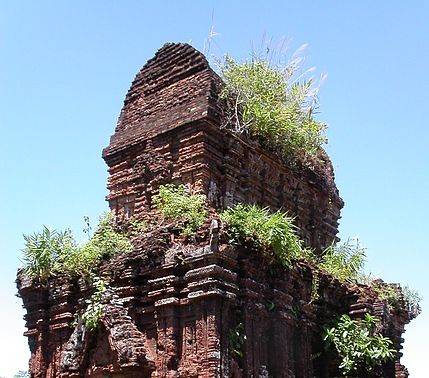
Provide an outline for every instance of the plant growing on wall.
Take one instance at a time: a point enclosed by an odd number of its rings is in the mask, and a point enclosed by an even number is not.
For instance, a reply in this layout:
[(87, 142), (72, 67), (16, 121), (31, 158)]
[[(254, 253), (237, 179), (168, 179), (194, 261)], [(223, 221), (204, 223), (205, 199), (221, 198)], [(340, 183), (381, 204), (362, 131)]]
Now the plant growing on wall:
[(403, 299), (405, 302), (407, 310), (410, 315), (412, 319), (418, 316), (421, 312), (421, 308), (420, 303), (422, 299), (422, 298), (417, 291), (410, 288), (406, 285), (402, 288), (402, 295)]
[(421, 308), (420, 303), (422, 299), (418, 292), (412, 289), (407, 285), (401, 286), (397, 284), (388, 284), (379, 279), (375, 279), (369, 274), (361, 274), (359, 277), (359, 283), (370, 287), (377, 295), (379, 300), (384, 301), (387, 305), (388, 310), (391, 311), (398, 308), (407, 310), (411, 319), (413, 319), (421, 313)]
[(295, 78), (296, 74), (300, 68), (296, 59), (283, 66), (272, 65), (268, 60), (254, 56), (248, 61), (237, 63), (233, 58), (226, 56), (220, 70), (225, 85), (220, 97), (226, 100), (229, 105), (229, 114), (227, 126), (237, 133), (246, 133), (261, 140), (266, 147), (276, 150), (285, 156), (292, 156), (298, 153), (304, 153), (314, 157), (326, 140), (324, 133), (327, 125), (314, 119), (314, 115), (318, 107), (317, 94), (317, 89), (314, 88), (312, 80), (300, 81)]
[(392, 348), (393, 342), (388, 338), (383, 336), (376, 331), (377, 319), (366, 312), (364, 319), (359, 321), (353, 320), (347, 315), (342, 315), (333, 327), (326, 328), (324, 340), (327, 342), (328, 346), (333, 346), (340, 357), (341, 361), (339, 368), (343, 375), (355, 374), (360, 371), (364, 371), (368, 372), (385, 362), (391, 359), (395, 356), (396, 350)]
[(15, 374), (14, 374), (13, 378), (30, 378), (30, 373), (27, 371), (19, 371)]
[(234, 207), (227, 209), (221, 214), (221, 218), (226, 224), (226, 233), (230, 243), (241, 244), (250, 242), (264, 253), (269, 255), (273, 254), (276, 261), (287, 267), (291, 267), (293, 261), (303, 257), (303, 250), (301, 241), (296, 234), (296, 228), (293, 223), (293, 219), (288, 217), (286, 213), (280, 211), (270, 214), (268, 208), (262, 208), (257, 205), (239, 204)]
[(98, 328), (100, 319), (103, 313), (103, 306), (101, 302), (102, 300), (103, 294), (107, 289), (107, 284), (104, 280), (97, 276), (93, 275), (91, 278), (92, 284), (95, 288), (95, 292), (91, 296), (89, 299), (85, 300), (86, 307), (82, 314), (82, 320), (84, 321), (86, 328), (90, 331), (94, 331)]
[(183, 184), (176, 186), (172, 184), (168, 184), (159, 186), (159, 194), (154, 197), (153, 201), (156, 208), (160, 210), (162, 214), (166, 219), (179, 222), (181, 230), (187, 236), (193, 235), (202, 225), (207, 218), (208, 213), (205, 207), (205, 195), (191, 194)]
[(29, 277), (38, 279), (44, 281), (54, 274), (61, 270), (61, 260), (62, 256), (73, 254), (78, 249), (70, 230), (61, 231), (51, 230), (44, 225), (42, 231), (31, 235), (24, 235), (25, 245), (23, 252), (24, 271)]
[(132, 251), (133, 247), (128, 237), (124, 234), (118, 231), (115, 227), (112, 213), (108, 212), (101, 216), (97, 227), (94, 233), (90, 238), (89, 241), (77, 249), (68, 254), (61, 255), (61, 266), (63, 271), (68, 274), (75, 275), (88, 275), (93, 269), (102, 259), (111, 257), (120, 253), (124, 253)]
[(232, 354), (238, 357), (243, 357), (243, 347), (247, 339), (247, 337), (245, 334), (244, 325), (240, 321), (235, 327), (231, 329), (228, 335), (228, 340), (229, 348)]
[(318, 265), (318, 267), (332, 275), (339, 280), (343, 282), (356, 283), (363, 268), (365, 257), (365, 249), (361, 247), (358, 241), (354, 245), (349, 238), (344, 244), (333, 244), (324, 250), (321, 260)]
[(114, 225), (112, 213), (107, 213), (100, 218), (99, 223), (95, 232), (86, 243), (80, 246), (77, 245), (70, 230), (62, 231), (51, 230), (44, 226), (41, 232), (35, 233), (32, 235), (24, 235), (25, 244), (23, 261), (24, 265), (24, 271), (29, 277), (37, 279), (41, 281), (45, 281), (50, 277), (60, 273), (74, 276), (83, 275), (89, 275), (96, 265), (104, 258), (109, 258), (118, 253), (123, 253), (131, 251), (133, 247), (130, 241), (126, 235), (118, 231)]

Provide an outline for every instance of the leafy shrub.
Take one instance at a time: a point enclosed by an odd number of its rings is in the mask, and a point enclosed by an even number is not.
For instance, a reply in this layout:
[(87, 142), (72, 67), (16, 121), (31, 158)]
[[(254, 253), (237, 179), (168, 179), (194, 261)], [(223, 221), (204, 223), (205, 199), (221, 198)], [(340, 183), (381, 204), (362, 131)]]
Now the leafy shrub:
[(103, 306), (101, 302), (104, 293), (107, 289), (107, 284), (104, 280), (97, 276), (92, 276), (92, 283), (95, 288), (95, 291), (89, 299), (85, 300), (87, 306), (82, 314), (82, 318), (85, 323), (86, 328), (90, 331), (94, 331), (98, 328), (100, 319), (103, 313)]
[(329, 345), (333, 345), (342, 361), (339, 367), (343, 375), (359, 372), (360, 370), (371, 371), (375, 367), (391, 359), (395, 356), (396, 350), (390, 348), (393, 344), (391, 340), (376, 332), (376, 327), (377, 321), (375, 317), (367, 313), (361, 321), (352, 320), (348, 315), (344, 314), (337, 322), (334, 327), (327, 328), (324, 339)]
[(24, 235), (25, 247), (23, 250), (24, 255), (23, 260), (25, 273), (32, 278), (37, 278), (42, 281), (46, 280), (50, 276), (61, 271), (61, 257), (67, 255), (73, 254), (77, 251), (77, 247), (70, 230), (61, 231), (51, 230), (44, 225), (42, 231), (31, 235)]
[(205, 195), (198, 195), (189, 193), (184, 185), (176, 186), (172, 184), (167, 184), (159, 187), (159, 194), (154, 197), (154, 204), (157, 209), (161, 210), (162, 215), (167, 219), (180, 222), (182, 232), (187, 236), (191, 236), (202, 226), (208, 215), (207, 211), (205, 208)]
[(62, 261), (63, 271), (72, 275), (89, 274), (92, 270), (102, 259), (111, 257), (117, 254), (132, 251), (133, 247), (127, 236), (118, 232), (114, 225), (112, 213), (109, 212), (100, 217), (98, 226), (89, 241), (78, 249), (67, 255), (62, 256)]
[(221, 214), (221, 219), (226, 223), (227, 227), (226, 232), (230, 242), (240, 244), (250, 242), (257, 248), (268, 254), (273, 253), (276, 260), (283, 265), (287, 267), (291, 266), (293, 261), (303, 256), (303, 250), (300, 240), (296, 234), (296, 228), (293, 224), (293, 219), (289, 217), (284, 213), (280, 211), (270, 214), (268, 208), (262, 208), (256, 205), (243, 204), (239, 204), (234, 207), (227, 209)]
[(138, 219), (132, 219), (128, 222), (127, 227), (127, 232), (130, 237), (135, 237), (140, 235), (148, 230), (148, 225), (145, 221)]
[(231, 329), (228, 335), (228, 342), (230, 350), (232, 354), (238, 357), (243, 357), (243, 346), (247, 339), (247, 337), (244, 332), (244, 327), (243, 323), (239, 322), (233, 329)]
[(409, 314), (411, 319), (413, 319), (421, 313), (421, 308), (420, 303), (422, 299), (417, 291), (410, 288), (406, 285), (400, 286), (393, 284), (387, 284), (378, 279), (373, 279), (370, 275), (362, 274), (359, 278), (359, 282), (372, 288), (380, 300), (386, 302), (389, 310), (396, 309), (405, 309)]
[(333, 244), (324, 250), (319, 266), (319, 268), (327, 272), (343, 282), (350, 282), (348, 283), (356, 282), (364, 265), (365, 253), (365, 249), (360, 246), (358, 240), (354, 246), (349, 239), (342, 245)]
[(24, 235), (25, 244), (24, 253), (24, 270), (29, 276), (43, 281), (56, 274), (61, 273), (72, 275), (88, 275), (97, 264), (104, 258), (109, 258), (116, 254), (131, 251), (133, 247), (131, 243), (127, 237), (116, 230), (113, 221), (113, 217), (111, 213), (107, 213), (100, 218), (98, 226), (96, 230), (88, 242), (79, 247), (76, 243), (72, 235), (70, 230), (63, 231), (49, 230), (45, 225), (41, 232), (30, 235)]
[(399, 294), (396, 288), (391, 285), (385, 283), (380, 280), (375, 280), (370, 283), (370, 287), (374, 290), (378, 297), (378, 299), (386, 303), (389, 311), (398, 305), (399, 299)]
[(275, 149), (288, 156), (300, 150), (314, 157), (326, 140), (324, 133), (326, 125), (313, 119), (313, 115), (317, 107), (317, 97), (311, 80), (300, 82), (295, 80), (295, 75), (299, 67), (296, 61), (291, 62), (283, 67), (279, 66), (273, 66), (266, 60), (255, 56), (249, 61), (238, 63), (230, 57), (226, 55), (225, 62), (220, 69), (225, 85), (221, 95), (230, 105), (229, 121), (233, 123), (232, 130), (240, 133), (245, 132), (255, 137), (260, 137), (267, 147)]

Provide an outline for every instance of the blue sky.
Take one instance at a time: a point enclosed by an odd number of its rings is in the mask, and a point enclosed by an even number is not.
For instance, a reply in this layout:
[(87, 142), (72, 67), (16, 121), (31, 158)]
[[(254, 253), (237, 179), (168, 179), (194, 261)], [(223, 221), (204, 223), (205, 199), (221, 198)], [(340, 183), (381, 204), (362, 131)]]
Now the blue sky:
[(22, 234), (40, 230), (43, 224), (60, 229), (69, 227), (82, 239), (83, 215), (95, 220), (107, 207), (105, 202), (107, 171), (101, 153), (114, 129), (127, 90), (138, 69), (166, 42), (190, 42), (201, 50), (212, 26), (218, 34), (210, 45), (210, 52), (219, 56), (226, 53), (238, 59), (245, 58), (265, 34), (277, 41), (283, 38), (291, 39), (291, 50), (308, 42), (307, 58), (309, 66), (317, 66), (317, 73), (328, 73), (328, 78), (320, 92), (320, 119), (329, 124), (327, 149), (335, 167), (337, 185), (345, 202), (339, 234), (344, 239), (357, 236), (368, 250), (367, 270), (391, 282), (407, 283), (424, 297), (422, 315), (407, 326), (404, 360), (413, 378), (426, 378), (424, 361), (429, 351), (427, 343), (429, 316), (425, 310), (429, 298), (427, 226), (429, 182), (429, 133), (427, 123), (429, 77), (427, 71), (429, 60), (429, 3), (425, 1), (400, 2), (348, 1), (199, 1), (166, 1), (162, 2), (97, 0), (68, 2), (23, 0), (0, 2), (0, 154), (2, 213), (0, 220), (0, 249), (2, 257), (0, 268), (0, 328), (3, 341), (0, 346), (0, 376), (12, 376), (17, 370), (26, 369), (28, 354), (20, 301), (15, 295), (14, 279), (23, 245)]

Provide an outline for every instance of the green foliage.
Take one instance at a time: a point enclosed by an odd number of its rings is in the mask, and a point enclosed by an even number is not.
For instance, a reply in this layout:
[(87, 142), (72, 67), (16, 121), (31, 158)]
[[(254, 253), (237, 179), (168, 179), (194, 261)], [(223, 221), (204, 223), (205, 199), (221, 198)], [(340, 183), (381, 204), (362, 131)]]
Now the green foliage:
[[(70, 231), (70, 230), (63, 231), (49, 230), (45, 225), (41, 232), (30, 235), (24, 235), (25, 244), (24, 253), (24, 270), (30, 277), (45, 281), (51, 276), (61, 273), (72, 275), (88, 275), (92, 270), (102, 259), (111, 257), (116, 254), (131, 251), (133, 247), (131, 243), (127, 237), (116, 230), (113, 221), (113, 217), (111, 213), (107, 213), (100, 218), (97, 229), (87, 243), (82, 246), (77, 245)], [(86, 230), (90, 230), (88, 221), (86, 219)]]
[(23, 261), (24, 265), (24, 270), (28, 276), (44, 281), (54, 274), (61, 270), (61, 265), (60, 261), (62, 256), (74, 253), (77, 249), (77, 247), (70, 230), (61, 231), (51, 230), (44, 225), (42, 231), (31, 235), (24, 235), (25, 244)]
[(414, 318), (418, 316), (421, 312), (421, 308), (420, 303), (422, 299), (422, 298), (417, 291), (410, 288), (406, 285), (402, 288), (402, 295), (406, 305), (407, 310), (410, 315), (411, 318)]
[(380, 300), (386, 302), (389, 311), (393, 309), (405, 309), (409, 314), (411, 319), (413, 319), (421, 313), (421, 308), (420, 303), (422, 299), (417, 291), (409, 288), (407, 285), (401, 286), (394, 284), (387, 284), (382, 281), (383, 280), (375, 279), (369, 274), (361, 274), (359, 278), (359, 283), (370, 286), (377, 295)]
[(67, 255), (63, 256), (62, 260), (63, 266), (63, 270), (67, 273), (74, 275), (84, 274), (85, 275), (89, 274), (98, 263), (105, 258), (109, 258), (117, 254), (132, 251), (133, 247), (127, 236), (118, 232), (114, 225), (112, 213), (109, 212), (100, 217), (98, 225), (94, 233), (88, 242), (78, 249)]
[(230, 350), (235, 356), (239, 357), (243, 357), (243, 346), (247, 339), (247, 338), (244, 332), (244, 327), (243, 323), (239, 322), (235, 328), (231, 329), (228, 335), (229, 346)]
[(273, 253), (276, 261), (286, 267), (290, 267), (293, 261), (303, 257), (303, 250), (300, 240), (296, 234), (296, 228), (293, 224), (293, 219), (287, 216), (284, 212), (278, 211), (270, 215), (268, 208), (262, 208), (256, 205), (243, 204), (239, 204), (233, 208), (226, 209), (221, 215), (221, 219), (226, 223), (227, 227), (226, 232), (230, 242), (240, 244), (249, 242), (257, 248), (268, 255)]
[(395, 356), (396, 351), (391, 348), (393, 344), (391, 340), (376, 332), (376, 326), (377, 322), (375, 317), (369, 314), (365, 314), (365, 318), (360, 321), (353, 320), (347, 315), (342, 315), (339, 321), (332, 327), (326, 329), (326, 333), (324, 339), (329, 345), (333, 345), (342, 361), (339, 368), (343, 375), (347, 375), (351, 373), (357, 373), (362, 370), (365, 371), (370, 371), (375, 367), (391, 359)]
[(138, 219), (131, 219), (128, 223), (127, 228), (127, 232), (130, 237), (135, 237), (140, 235), (148, 230), (148, 225), (145, 221)]
[(255, 56), (249, 61), (238, 63), (226, 55), (225, 62), (221, 67), (221, 72), (225, 85), (221, 95), (230, 105), (230, 120), (234, 123), (232, 130), (240, 133), (245, 132), (260, 138), (266, 146), (277, 150), (286, 155), (299, 151), (315, 156), (322, 145), (327, 142), (324, 133), (326, 125), (313, 119), (313, 115), (317, 108), (317, 96), (311, 80), (300, 82), (296, 80), (295, 75), (299, 67), (296, 60), (284, 66), (272, 66), (269, 61)]
[(94, 331), (98, 328), (100, 319), (103, 313), (103, 306), (101, 302), (104, 293), (107, 289), (107, 284), (104, 280), (97, 276), (91, 276), (92, 283), (95, 288), (95, 291), (89, 299), (85, 300), (87, 306), (82, 314), (82, 318), (85, 324), (86, 328), (90, 331)]
[(399, 294), (396, 288), (379, 280), (374, 280), (370, 285), (377, 295), (380, 301), (385, 302), (390, 310), (398, 305), (399, 298)]
[(189, 193), (184, 185), (176, 186), (172, 184), (167, 184), (159, 187), (159, 194), (154, 197), (154, 204), (157, 209), (161, 210), (162, 215), (169, 220), (180, 222), (182, 232), (187, 236), (193, 235), (202, 225), (208, 216), (208, 212), (205, 208), (205, 195), (198, 195)]
[(312, 285), (311, 292), (310, 303), (311, 303), (319, 299), (320, 297), (319, 293), (320, 285), (320, 280), (319, 273), (316, 269), (311, 273), (313, 274), (312, 279)]
[(333, 244), (326, 249), (325, 250), (319, 264), (319, 268), (327, 272), (343, 282), (355, 283), (357, 280), (363, 267), (365, 258), (365, 249), (360, 246), (358, 241), (354, 245), (349, 239), (343, 244), (339, 245)]

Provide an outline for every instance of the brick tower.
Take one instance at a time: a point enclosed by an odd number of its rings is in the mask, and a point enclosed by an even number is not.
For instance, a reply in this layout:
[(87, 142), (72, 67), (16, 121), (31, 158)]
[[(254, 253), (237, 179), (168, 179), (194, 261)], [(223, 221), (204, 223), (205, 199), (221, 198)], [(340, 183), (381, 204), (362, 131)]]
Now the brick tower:
[[(224, 128), (223, 105), (218, 98), (222, 85), (221, 79), (210, 67), (202, 54), (187, 44), (165, 44), (136, 76), (126, 96), (115, 131), (102, 155), (109, 168), (107, 200), (119, 223), (124, 225), (130, 219), (150, 219), (153, 215), (153, 198), (161, 184), (171, 183), (184, 184), (207, 197), (210, 216), (197, 240), (189, 242), (174, 236), (174, 229), (166, 225), (142, 234), (134, 240), (135, 250), (103, 262), (98, 268), (98, 275), (109, 277), (111, 288), (104, 296), (101, 326), (96, 332), (87, 331), (82, 323), (72, 323), (90, 290), (83, 279), (54, 276), (46, 286), (18, 277), (18, 288), (26, 309), (27, 333), (31, 352), (30, 369), (31, 377), (131, 377), (195, 377), (226, 377), (327, 378), (336, 376), (338, 363), (332, 355), (323, 349), (322, 327), (340, 314), (348, 313), (357, 318), (368, 311), (379, 317), (385, 334), (392, 339), (398, 351), (401, 347), (403, 327), (411, 318), (405, 309), (388, 310), (386, 303), (378, 299), (368, 287), (345, 285), (326, 273), (319, 276), (319, 299), (312, 298), (314, 271), (310, 265), (302, 261), (289, 270), (271, 266), (260, 256), (243, 247), (227, 244), (221, 237), (216, 212), (237, 203), (253, 203), (286, 211), (292, 216), (306, 245), (318, 252), (335, 240), (342, 202), (335, 185), (332, 167), (328, 158), (311, 168), (293, 166), (260, 147), (256, 142), (236, 135)], [(406, 369), (399, 363), (399, 352), (395, 360), (386, 364), (378, 374), (383, 377), (407, 377)]]

